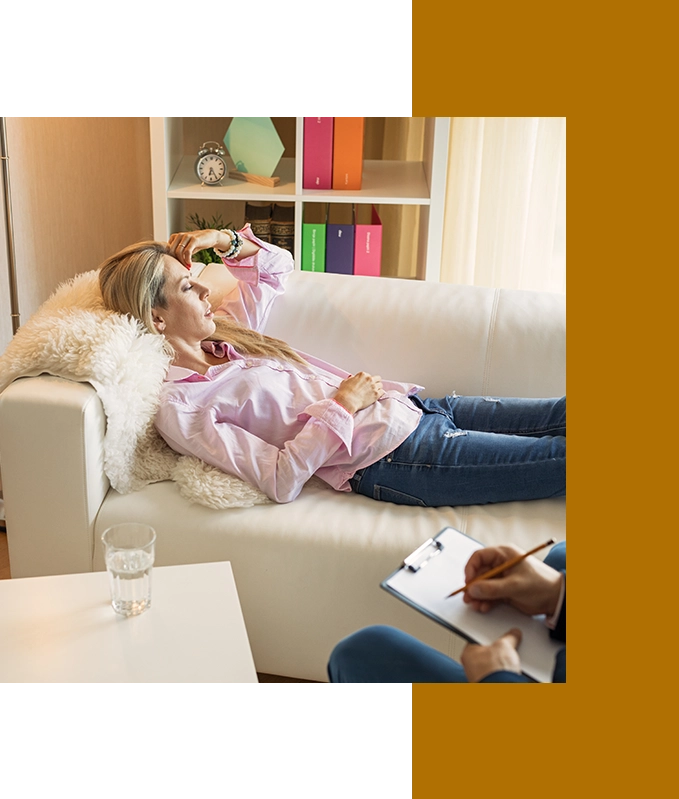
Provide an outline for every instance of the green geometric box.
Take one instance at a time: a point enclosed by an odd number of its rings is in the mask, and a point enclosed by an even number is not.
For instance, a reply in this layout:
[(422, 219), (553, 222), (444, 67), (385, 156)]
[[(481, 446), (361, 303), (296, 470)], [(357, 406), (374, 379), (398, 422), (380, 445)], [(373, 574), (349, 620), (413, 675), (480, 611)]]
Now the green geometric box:
[(266, 177), (271, 177), (279, 162), (285, 149), (279, 136), (270, 118), (256, 118), (241, 117), (233, 119), (223, 139), (225, 145), (234, 163), (236, 169), (241, 172)]

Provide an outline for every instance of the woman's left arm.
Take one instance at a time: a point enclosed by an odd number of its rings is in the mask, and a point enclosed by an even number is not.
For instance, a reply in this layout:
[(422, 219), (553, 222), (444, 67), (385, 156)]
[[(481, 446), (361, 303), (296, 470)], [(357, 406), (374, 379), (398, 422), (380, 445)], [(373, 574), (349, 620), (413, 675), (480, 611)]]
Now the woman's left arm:
[[(222, 258), (224, 264), (238, 281), (237, 288), (229, 294), (215, 310), (216, 314), (230, 316), (241, 324), (255, 330), (260, 330), (264, 327), (275, 298), (284, 292), (286, 278), (294, 268), (292, 256), (288, 251), (258, 239), (252, 232), (249, 224), (238, 232), (243, 240), (243, 245), (236, 258)], [(211, 247), (228, 251), (231, 245), (230, 234), (215, 230), (204, 230), (172, 235), (169, 243), (175, 257), (185, 265), (190, 262), (190, 258), (197, 251)], [(189, 260), (184, 260), (187, 252)]]

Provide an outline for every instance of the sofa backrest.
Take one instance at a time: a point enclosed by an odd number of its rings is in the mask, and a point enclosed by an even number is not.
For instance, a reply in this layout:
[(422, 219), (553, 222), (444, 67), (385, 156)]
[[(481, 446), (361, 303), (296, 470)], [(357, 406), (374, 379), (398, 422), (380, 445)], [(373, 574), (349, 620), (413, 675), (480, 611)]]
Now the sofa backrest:
[(277, 299), (265, 332), (283, 339), (296, 348), (326, 360), (352, 373), (362, 370), (393, 380), (410, 381), (425, 386), (425, 396), (441, 396), (454, 391), (460, 394), (511, 396), (560, 396), (565, 393), (565, 298), (559, 294), (493, 289), (409, 280), (313, 273), (297, 271), (290, 276), (286, 294)]

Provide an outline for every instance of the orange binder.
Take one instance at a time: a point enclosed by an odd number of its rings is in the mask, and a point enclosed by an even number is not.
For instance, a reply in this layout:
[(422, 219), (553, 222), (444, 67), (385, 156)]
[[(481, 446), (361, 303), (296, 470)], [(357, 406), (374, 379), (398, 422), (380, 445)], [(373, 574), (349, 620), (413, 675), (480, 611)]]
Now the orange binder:
[(364, 117), (336, 117), (334, 124), (333, 159), (333, 178), (332, 189), (337, 190), (357, 190), (361, 188), (362, 180), (363, 158)]

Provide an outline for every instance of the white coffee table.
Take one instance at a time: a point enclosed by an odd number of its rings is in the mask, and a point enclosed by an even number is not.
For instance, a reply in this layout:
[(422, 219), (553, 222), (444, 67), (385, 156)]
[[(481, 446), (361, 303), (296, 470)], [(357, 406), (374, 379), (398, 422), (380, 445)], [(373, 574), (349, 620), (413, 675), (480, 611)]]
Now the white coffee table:
[(1, 580), (0, 585), (0, 682), (141, 682), (258, 682), (230, 563), (218, 562), (203, 564), (155, 567), (152, 574), (152, 607), (137, 617), (123, 618), (111, 609), (107, 572)]

